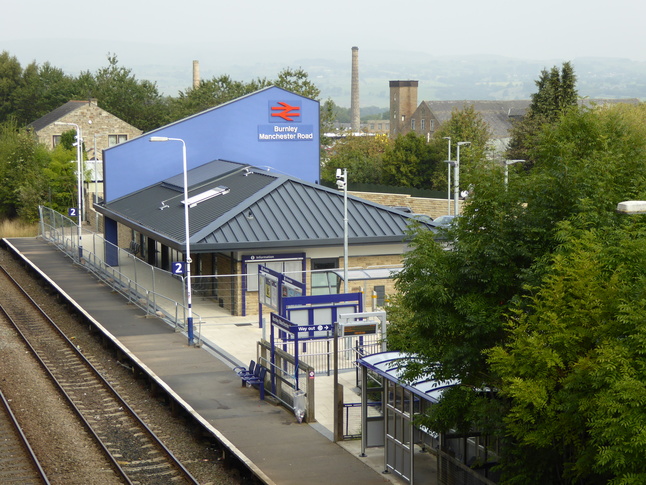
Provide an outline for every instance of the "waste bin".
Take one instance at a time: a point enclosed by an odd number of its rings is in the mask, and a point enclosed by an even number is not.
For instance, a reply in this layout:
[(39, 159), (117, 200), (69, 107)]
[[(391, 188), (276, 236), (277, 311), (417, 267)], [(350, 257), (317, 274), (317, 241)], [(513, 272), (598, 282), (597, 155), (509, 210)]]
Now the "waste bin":
[(296, 417), (299, 423), (303, 423), (302, 422), (306, 414), (307, 406), (307, 402), (306, 395), (305, 391), (300, 390), (296, 390), (293, 397), (294, 411)]

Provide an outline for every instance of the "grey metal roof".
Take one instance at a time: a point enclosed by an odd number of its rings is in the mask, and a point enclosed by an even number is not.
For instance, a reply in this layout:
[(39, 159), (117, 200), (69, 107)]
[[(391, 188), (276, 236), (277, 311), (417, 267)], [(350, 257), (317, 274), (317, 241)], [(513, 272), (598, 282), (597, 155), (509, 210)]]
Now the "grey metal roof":
[[(272, 248), (293, 248), (311, 246), (343, 245), (343, 196), (341, 192), (284, 175), (237, 163), (218, 160), (188, 172), (189, 198), (219, 186), (227, 187), (229, 192), (201, 203), (189, 209), (191, 250), (196, 252)], [(108, 216), (179, 250), (185, 245), (183, 195), (183, 173), (111, 202), (97, 210)], [(348, 195), (348, 244), (371, 244), (400, 243), (406, 239), (406, 231), (412, 219), (408, 214)]]
[[(462, 110), (468, 106), (473, 106), (474, 110), (479, 113), (490, 128), (494, 139), (507, 138), (513, 122), (523, 116), (531, 104), (531, 100), (456, 100), (440, 101), (432, 100), (430, 101), (423, 101), (441, 124), (450, 119), (454, 110)], [(620, 103), (639, 104), (639, 98), (627, 98), (625, 99), (582, 99), (578, 101), (578, 105), (589, 107)]]
[(428, 105), (430, 110), (441, 124), (449, 120), (454, 110), (462, 110), (468, 106), (473, 106), (474, 110), (479, 113), (490, 128), (492, 133), (492, 138), (506, 138), (513, 121), (518, 117), (523, 115), (532, 102), (528, 100), (492, 101), (463, 100), (459, 101), (423, 101)]
[(37, 132), (53, 123), (82, 106), (87, 104), (90, 102), (86, 100), (87, 101), (70, 101), (52, 111), (31, 123), (27, 126), (33, 128)]

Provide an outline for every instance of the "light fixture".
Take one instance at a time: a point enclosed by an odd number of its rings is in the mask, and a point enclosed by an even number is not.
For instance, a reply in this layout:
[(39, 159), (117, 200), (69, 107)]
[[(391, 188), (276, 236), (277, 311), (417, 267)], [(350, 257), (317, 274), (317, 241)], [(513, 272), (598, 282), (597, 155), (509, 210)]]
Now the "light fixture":
[[(185, 203), (184, 208), (185, 241), (186, 263), (186, 278), (187, 317), (188, 345), (192, 346), (194, 342), (193, 329), (192, 304), (191, 271), (191, 265), (192, 261), (190, 253), (190, 241), (189, 204)], [(149, 142), (161, 142), (176, 141), (182, 143), (183, 178), (184, 186), (184, 201), (189, 202), (188, 193), (187, 160), (186, 149), (186, 145), (184, 140), (179, 138), (174, 138), (154, 136), (149, 138)], [(162, 209), (166, 203), (162, 202)]]
[(82, 135), (81, 130), (78, 124), (65, 122), (54, 122), (54, 125), (66, 125), (75, 127), (76, 133), (76, 143), (73, 145), (76, 147), (77, 155), (77, 193), (79, 207), (77, 208), (78, 236), (78, 245), (79, 263), (82, 263), (83, 257), (82, 234), (82, 215), (84, 206), (82, 198), (83, 196), (82, 173)]

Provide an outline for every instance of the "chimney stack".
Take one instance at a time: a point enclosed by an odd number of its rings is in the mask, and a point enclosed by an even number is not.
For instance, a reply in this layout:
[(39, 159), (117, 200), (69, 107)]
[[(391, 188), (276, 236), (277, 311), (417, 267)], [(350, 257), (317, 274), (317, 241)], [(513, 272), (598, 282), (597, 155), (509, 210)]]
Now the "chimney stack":
[(199, 87), (200, 85), (200, 76), (199, 61), (194, 59), (193, 64), (193, 88), (195, 89)]
[(359, 93), (359, 77), (358, 54), (358, 47), (352, 47), (352, 66), (351, 89), (351, 131), (354, 133), (360, 133), (360, 116)]

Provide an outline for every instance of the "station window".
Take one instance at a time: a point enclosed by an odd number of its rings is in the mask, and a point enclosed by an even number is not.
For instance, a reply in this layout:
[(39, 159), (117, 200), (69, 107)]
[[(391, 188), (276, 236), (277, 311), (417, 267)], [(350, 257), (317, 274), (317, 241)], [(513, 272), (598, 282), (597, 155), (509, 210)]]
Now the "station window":
[(303, 282), (303, 259), (295, 259), (293, 260), (275, 260), (259, 262), (246, 262), (247, 286), (247, 291), (258, 291), (258, 267), (261, 265), (276, 272), (284, 274), (296, 281)]
[(108, 143), (110, 147), (111, 147), (124, 142), (128, 140), (128, 136), (124, 134), (110, 134), (112, 135), (108, 135)]

